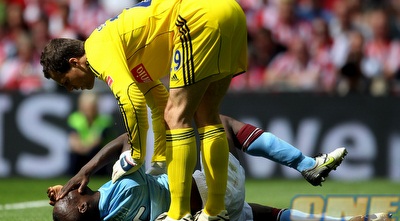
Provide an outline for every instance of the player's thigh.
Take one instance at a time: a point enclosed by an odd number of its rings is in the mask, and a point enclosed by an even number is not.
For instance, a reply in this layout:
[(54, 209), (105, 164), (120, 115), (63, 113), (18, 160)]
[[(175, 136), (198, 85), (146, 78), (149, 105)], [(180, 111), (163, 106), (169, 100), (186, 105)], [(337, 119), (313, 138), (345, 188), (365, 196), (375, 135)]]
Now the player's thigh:
[(203, 80), (189, 86), (176, 88), (170, 88), (170, 93), (165, 111), (165, 120), (169, 129), (174, 129), (179, 128), (190, 127), (195, 113), (201, 102), (204, 95), (207, 91), (207, 89), (211, 82), (211, 77)]
[(221, 122), (219, 114), (220, 104), (228, 89), (232, 78), (231, 76), (228, 76), (219, 80), (210, 82), (205, 92), (204, 96), (203, 96), (195, 113), (195, 120), (197, 127), (202, 127), (207, 125), (211, 125), (220, 124)]

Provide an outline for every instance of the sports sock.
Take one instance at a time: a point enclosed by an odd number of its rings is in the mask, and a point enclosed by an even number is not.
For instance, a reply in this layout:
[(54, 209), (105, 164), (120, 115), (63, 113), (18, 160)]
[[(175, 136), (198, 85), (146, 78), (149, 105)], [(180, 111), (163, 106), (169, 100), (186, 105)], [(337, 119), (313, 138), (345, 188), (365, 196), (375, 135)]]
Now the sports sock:
[(168, 214), (170, 218), (178, 220), (190, 212), (190, 198), (192, 179), (192, 174), (196, 165), (197, 157), (196, 139), (193, 128), (186, 128), (182, 129), (166, 130), (167, 147), (166, 151), (167, 161), (167, 167), (169, 179), (169, 184), (171, 196), (171, 202)]
[(312, 168), (316, 164), (315, 159), (307, 156), (303, 155), (301, 151), (290, 144), (280, 139), (273, 134), (262, 130), (251, 125), (247, 124), (241, 128), (237, 134), (238, 141), (243, 145), (243, 150), (249, 154), (255, 156), (260, 156), (269, 159), (273, 161), (293, 168), (300, 172), (304, 170)]
[(286, 209), (280, 214), (279, 219), (278, 221), (313, 221), (317, 220), (332, 221), (344, 221), (349, 220), (352, 218), (350, 217), (337, 217), (327, 216), (319, 214), (315, 215), (306, 213), (296, 210), (290, 209), (292, 210)]
[(219, 214), (221, 210), (225, 210), (224, 200), (225, 196), (227, 182), (229, 149), (225, 132), (221, 123), (217, 125), (212, 125), (204, 127), (198, 129), (200, 140), (202, 157), (202, 161), (206, 178), (206, 182), (208, 187), (208, 198), (204, 210), (206, 214), (214, 216)]

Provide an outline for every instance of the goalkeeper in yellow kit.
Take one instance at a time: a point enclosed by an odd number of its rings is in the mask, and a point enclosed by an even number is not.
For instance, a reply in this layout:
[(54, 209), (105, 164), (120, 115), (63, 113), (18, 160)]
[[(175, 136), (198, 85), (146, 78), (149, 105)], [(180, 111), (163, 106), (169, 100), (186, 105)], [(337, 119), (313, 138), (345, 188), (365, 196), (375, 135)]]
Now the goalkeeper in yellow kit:
[[(146, 103), (151, 108), (156, 142), (152, 161), (162, 161), (166, 158), (171, 196), (171, 203), (167, 216), (159, 217), (160, 220), (230, 220), (224, 206), (224, 195), (226, 190), (228, 158), (229, 151), (225, 132), (219, 117), (219, 107), (230, 83), (232, 76), (245, 72), (247, 65), (247, 36), (245, 15), (235, 0), (167, 0), (150, 0), (141, 2), (102, 24), (84, 41), (69, 39), (54, 39), (44, 48), (41, 59), (45, 77), (53, 79), (70, 91), (76, 89), (92, 89), (95, 77), (107, 82), (118, 101), (128, 134), (132, 150), (132, 161), (127, 160), (128, 165), (120, 164), (131, 173), (144, 161), (147, 124)], [(192, 122), (196, 124), (200, 139), (202, 157), (208, 188), (208, 199), (204, 209), (193, 217), (190, 213), (190, 203), (191, 177), (196, 164), (197, 156), (195, 133)], [(159, 79), (169, 73), (170, 97)], [(166, 150), (160, 145), (166, 140)], [(163, 122), (165, 118), (166, 134)]]

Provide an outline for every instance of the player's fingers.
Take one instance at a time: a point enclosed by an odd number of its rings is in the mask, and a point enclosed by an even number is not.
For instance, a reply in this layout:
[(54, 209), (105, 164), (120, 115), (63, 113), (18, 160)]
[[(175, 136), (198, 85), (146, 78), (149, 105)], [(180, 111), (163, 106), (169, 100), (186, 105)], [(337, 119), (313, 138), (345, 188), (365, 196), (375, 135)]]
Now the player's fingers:
[(69, 191), (73, 189), (73, 186), (72, 185), (68, 185), (68, 184), (64, 186), (57, 195), (56, 200), (62, 199)]
[(84, 181), (82, 181), (79, 187), (78, 191), (79, 193), (83, 193), (88, 183), (85, 179)]
[(51, 200), (55, 200), (56, 199), (54, 191), (51, 191), (47, 193), (48, 198)]
[(66, 194), (62, 194), (61, 191), (59, 195), (55, 197), (57, 202), (59, 200), (62, 199), (65, 195)]

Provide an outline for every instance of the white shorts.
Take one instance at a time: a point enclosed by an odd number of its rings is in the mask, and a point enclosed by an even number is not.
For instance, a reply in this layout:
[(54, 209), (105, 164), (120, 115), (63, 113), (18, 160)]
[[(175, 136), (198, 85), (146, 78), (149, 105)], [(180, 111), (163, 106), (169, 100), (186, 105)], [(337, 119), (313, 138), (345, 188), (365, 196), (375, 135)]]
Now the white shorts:
[[(231, 221), (253, 221), (253, 216), (251, 208), (247, 202), (245, 202), (245, 172), (237, 159), (231, 154), (229, 154), (228, 174), (228, 178), (227, 187), (225, 198), (225, 206), (228, 212)], [(202, 200), (204, 206), (207, 200), (207, 196), (208, 190), (204, 173), (202, 171), (196, 170), (193, 175), (201, 196)], [(201, 164), (201, 168), (203, 171), (203, 167)]]

